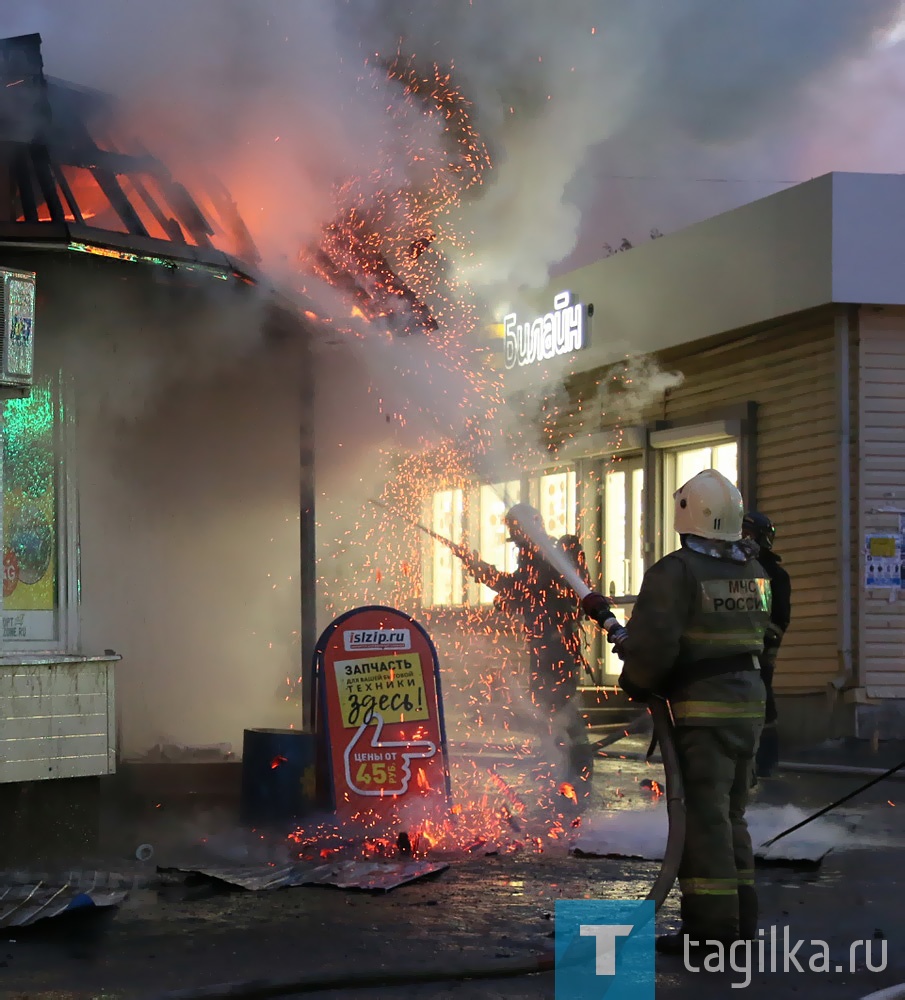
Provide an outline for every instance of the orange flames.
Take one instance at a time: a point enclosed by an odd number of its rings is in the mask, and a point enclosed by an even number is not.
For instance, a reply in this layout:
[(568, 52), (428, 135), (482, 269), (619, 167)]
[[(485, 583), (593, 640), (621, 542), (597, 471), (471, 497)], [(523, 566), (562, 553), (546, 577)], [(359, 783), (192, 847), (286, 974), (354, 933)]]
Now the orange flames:
[(568, 783), (562, 783), (559, 788), (559, 794), (576, 804), (578, 803), (578, 798), (574, 786)]
[[(395, 334), (438, 333), (447, 338), (476, 325), (476, 314), (465, 307), (461, 288), (445, 272), (445, 262), (436, 248), (445, 242), (461, 248), (462, 241), (449, 224), (450, 211), (469, 188), (480, 183), (491, 158), (471, 121), (467, 99), (452, 83), (450, 75), (435, 64), (420, 70), (414, 60), (399, 54), (384, 66), (388, 78), (402, 89), (402, 100), (393, 112), (397, 140), (378, 153), (376, 170), (367, 178), (351, 178), (336, 189), (337, 217), (324, 228), (320, 244), (301, 254), (303, 266), (352, 298), (352, 315), (385, 323)], [(430, 123), (435, 125), (433, 141), (425, 142)]]

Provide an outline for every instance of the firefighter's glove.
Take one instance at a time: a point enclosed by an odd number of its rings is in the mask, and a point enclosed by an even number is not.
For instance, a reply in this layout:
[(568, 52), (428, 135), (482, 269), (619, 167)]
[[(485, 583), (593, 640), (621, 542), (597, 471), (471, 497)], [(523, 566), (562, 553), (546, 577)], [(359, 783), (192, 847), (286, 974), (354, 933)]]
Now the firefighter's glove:
[(625, 659), (623, 648), (623, 643), (628, 635), (627, 629), (623, 626), (617, 626), (607, 632), (607, 641), (613, 646), (613, 651), (621, 660)]
[(607, 620), (613, 616), (610, 602), (601, 594), (594, 592), (590, 592), (582, 599), (581, 604), (583, 612), (591, 619), (602, 625)]
[(627, 678), (624, 669), (620, 676), (618, 683), (619, 687), (634, 701), (645, 703), (652, 697), (653, 693), (647, 689), (637, 685)]

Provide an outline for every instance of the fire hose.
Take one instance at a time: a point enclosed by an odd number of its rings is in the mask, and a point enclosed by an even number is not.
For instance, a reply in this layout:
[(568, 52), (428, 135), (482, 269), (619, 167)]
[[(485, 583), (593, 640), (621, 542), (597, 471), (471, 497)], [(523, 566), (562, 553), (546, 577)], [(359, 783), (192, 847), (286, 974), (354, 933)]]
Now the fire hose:
[[(427, 983), (511, 978), (550, 972), (555, 969), (555, 953), (548, 951), (530, 957), (479, 963), (465, 967), (454, 961), (421, 970), (365, 970), (361, 972), (314, 973), (281, 980), (263, 980), (229, 983), (159, 994), (154, 1000), (217, 1000), (229, 998), (256, 1000), (341, 989), (393, 987)], [(661, 698), (652, 698), (648, 707), (665, 774), (665, 792), (669, 832), (660, 871), (645, 899), (654, 901), (656, 913), (661, 908), (676, 881), (685, 839), (684, 789), (673, 737), (673, 723), (668, 703)], [(580, 599), (591, 592), (580, 579), (566, 573), (539, 539), (538, 547), (550, 563), (561, 572)], [(623, 627), (611, 612), (599, 615), (598, 624), (614, 639)], [(455, 550), (465, 549), (420, 525), (416, 526)], [(622, 738), (624, 732), (612, 737), (612, 742)], [(596, 745), (608, 743), (606, 738)]]

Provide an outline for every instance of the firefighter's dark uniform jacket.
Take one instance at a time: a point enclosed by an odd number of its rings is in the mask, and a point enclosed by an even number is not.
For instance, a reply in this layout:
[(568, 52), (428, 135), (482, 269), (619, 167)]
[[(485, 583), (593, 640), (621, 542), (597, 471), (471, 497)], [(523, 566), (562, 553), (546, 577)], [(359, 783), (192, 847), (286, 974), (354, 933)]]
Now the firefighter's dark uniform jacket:
[(526, 548), (520, 548), (516, 572), (503, 572), (483, 561), (477, 561), (466, 565), (475, 580), (496, 592), (495, 607), (510, 615), (521, 618), (533, 653), (544, 650), (556, 650), (556, 655), (540, 655), (541, 660), (551, 659), (555, 665), (553, 685), (562, 689), (565, 696), (578, 684), (580, 668), (585, 665), (581, 650), (580, 601), (558, 573), (541, 556)]
[(496, 592), (495, 607), (523, 621), (530, 651), (529, 670), (530, 688), (533, 701), (560, 734), (567, 748), (569, 781), (581, 782), (579, 794), (585, 797), (590, 793), (591, 762), (592, 756), (586, 725), (578, 712), (576, 694), (582, 668), (588, 667), (581, 650), (580, 603), (574, 592), (540, 554), (527, 547), (519, 547), (517, 570), (508, 574), (483, 561), (466, 561), (466, 567), (475, 580)]
[(685, 536), (682, 549), (663, 558), (646, 573), (621, 648), (624, 666), (621, 682), (629, 693), (652, 692), (669, 699), (676, 725), (676, 746), (682, 768), (686, 795), (687, 825), (686, 844), (679, 876), (682, 893), (683, 930), (692, 935), (724, 940), (756, 935), (757, 906), (753, 880), (754, 857), (744, 816), (754, 755), (764, 720), (765, 694), (758, 661), (770, 621), (771, 591), (767, 574), (754, 557), (755, 544), (718, 542)]
[(766, 724), (775, 724), (777, 714), (772, 694), (773, 677), (778, 651), (791, 619), (791, 578), (781, 563), (780, 557), (771, 550), (763, 550), (758, 559), (765, 570), (771, 582), (772, 598), (771, 621), (765, 636), (765, 646), (761, 664), (762, 673), (767, 690)]

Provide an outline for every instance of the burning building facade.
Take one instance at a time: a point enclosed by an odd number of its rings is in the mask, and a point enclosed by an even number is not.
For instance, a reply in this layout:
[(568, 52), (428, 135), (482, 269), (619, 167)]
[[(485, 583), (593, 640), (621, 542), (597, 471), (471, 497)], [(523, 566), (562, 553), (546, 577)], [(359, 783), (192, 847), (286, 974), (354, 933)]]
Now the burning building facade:
[[(155, 745), (240, 744), (244, 725), (296, 723), (297, 700), (287, 707), (287, 685), (297, 684), (302, 647), (311, 648), (315, 616), (299, 612), (311, 592), (314, 565), (309, 333), (295, 308), (259, 279), (255, 247), (227, 192), (209, 177), (190, 192), (132, 135), (118, 131), (114, 106), (104, 96), (45, 76), (37, 34), (0, 43), (0, 267), (36, 276), (35, 383), (30, 394), (3, 403), (4, 630), (0, 652), (0, 788), (47, 778), (91, 778), (112, 772), (119, 753), (142, 754)], [(299, 574), (300, 553), (309, 573)]]
[[(546, 289), (495, 320), (495, 352), (509, 407), (531, 424), (545, 445), (544, 456), (510, 480), (436, 493), (423, 512), (432, 528), (453, 538), (468, 538), (486, 559), (505, 567), (512, 558), (500, 520), (506, 505), (523, 499), (541, 508), (550, 534), (580, 533), (596, 585), (629, 617), (645, 568), (679, 543), (671, 528), (671, 492), (701, 469), (717, 468), (740, 486), (748, 507), (766, 512), (777, 524), (776, 548), (793, 580), (793, 620), (780, 652), (776, 677), (780, 723), (796, 741), (824, 739), (829, 734), (901, 736), (905, 693), (902, 652), (901, 566), (905, 445), (901, 430), (905, 369), (905, 293), (900, 274), (905, 247), (897, 220), (905, 204), (905, 183), (899, 176), (830, 174), (560, 277)], [(492, 596), (467, 583), (457, 563), (438, 546), (425, 555), (424, 603), (436, 620), (461, 623), (483, 605), (489, 615)], [(587, 635), (595, 680), (585, 688), (592, 703), (616, 683), (620, 666), (596, 636)]]

